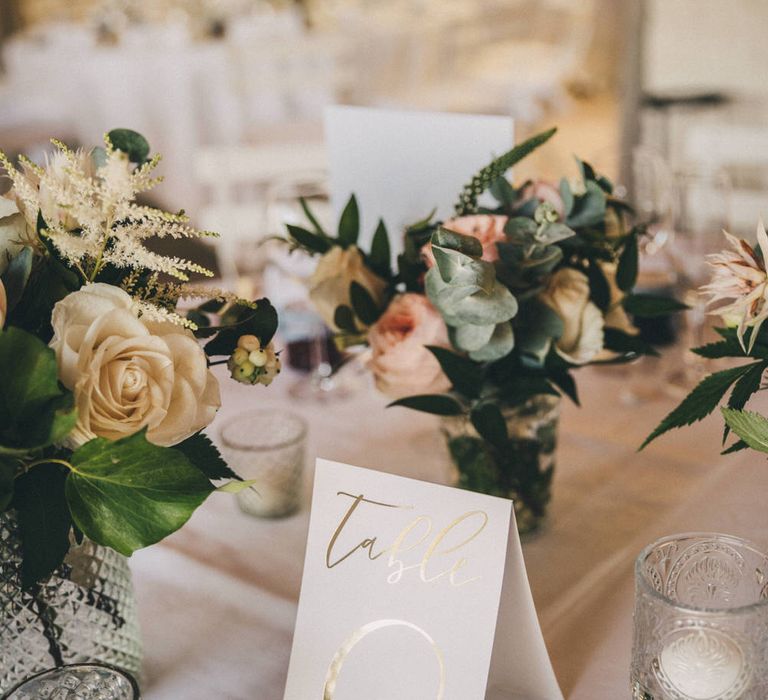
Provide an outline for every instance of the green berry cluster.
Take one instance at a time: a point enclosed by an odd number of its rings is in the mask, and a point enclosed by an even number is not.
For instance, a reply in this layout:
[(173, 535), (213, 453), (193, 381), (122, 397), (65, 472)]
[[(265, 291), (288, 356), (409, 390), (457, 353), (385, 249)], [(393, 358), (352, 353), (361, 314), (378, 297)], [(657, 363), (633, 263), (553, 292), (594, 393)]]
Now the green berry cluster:
[(269, 385), (281, 370), (280, 359), (271, 344), (262, 349), (260, 340), (254, 335), (244, 335), (239, 338), (237, 347), (228, 361), (228, 367), (233, 378), (240, 383)]

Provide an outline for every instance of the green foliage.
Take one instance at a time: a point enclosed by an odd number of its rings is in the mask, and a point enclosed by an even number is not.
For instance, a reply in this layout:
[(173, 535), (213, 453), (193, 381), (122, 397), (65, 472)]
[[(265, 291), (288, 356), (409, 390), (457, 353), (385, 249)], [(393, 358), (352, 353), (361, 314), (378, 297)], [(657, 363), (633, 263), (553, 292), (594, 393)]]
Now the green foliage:
[(619, 289), (624, 292), (629, 292), (635, 285), (637, 280), (639, 265), (638, 236), (637, 231), (633, 230), (629, 235), (619, 258), (616, 274), (616, 282)]
[(54, 352), (35, 336), (17, 328), (8, 328), (0, 333), (0, 454), (13, 455), (24, 455), (60, 441), (74, 428), (77, 418), (71, 393), (59, 386), (57, 375), (57, 366)]
[(6, 510), (11, 502), (14, 494), (14, 482), (16, 474), (16, 464), (12, 458), (5, 456), (0, 456), (0, 513)]
[(628, 294), (624, 299), (622, 305), (627, 312), (635, 316), (643, 318), (649, 318), (665, 316), (675, 312), (687, 310), (688, 306), (672, 298), (649, 294)]
[(728, 425), (739, 438), (751, 448), (763, 452), (768, 452), (768, 419), (755, 412), (738, 410), (730, 408), (721, 408), (725, 420)]
[(83, 533), (92, 540), (128, 556), (135, 550), (157, 542), (181, 527), (214, 489), (201, 470), (192, 464), (181, 450), (156, 446), (148, 442), (142, 432), (114, 442), (101, 438), (93, 439), (75, 451), (71, 458), (72, 472), (66, 481), (65, 491), (74, 521)]
[(278, 327), (278, 318), (277, 313), (268, 298), (261, 298), (254, 303), (255, 307), (247, 306), (237, 306), (228, 313), (227, 322), (222, 326), (210, 329), (200, 329), (198, 336), (204, 337), (213, 332), (217, 335), (204, 346), (205, 351), (208, 356), (231, 355), (237, 346), (237, 342), (242, 335), (254, 335), (259, 338), (262, 346), (266, 346), (272, 339)]
[(368, 259), (371, 269), (384, 279), (391, 277), (390, 265), (391, 253), (388, 233), (384, 221), (380, 218), (372, 241), (371, 250)]
[(481, 402), (471, 409), (470, 418), (472, 423), (479, 435), (491, 444), (500, 449), (504, 449), (509, 438), (508, 435), (506, 422), (498, 405), (492, 402)]
[(604, 328), (604, 347), (608, 350), (619, 353), (632, 355), (634, 357), (642, 355), (658, 356), (660, 354), (638, 334), (635, 336), (615, 328)]
[[(728, 402), (728, 408), (739, 410), (743, 409), (750, 398), (760, 389), (762, 376), (768, 366), (768, 362), (756, 363), (746, 372), (742, 375), (734, 385), (731, 395)], [(729, 432), (729, 427), (727, 423), (722, 438), (724, 444)]]
[(48, 577), (62, 562), (69, 549), (69, 535), (72, 521), (64, 494), (66, 473), (59, 465), (47, 463), (36, 466), (16, 479), (12, 506), (15, 510), (21, 535), (22, 547), (22, 586), (27, 588)]
[(461, 395), (471, 399), (479, 396), (483, 381), (483, 369), (482, 365), (463, 356), (441, 347), (433, 346), (426, 347), (436, 357), (445, 375), (451, 382), (454, 389)]
[(390, 403), (388, 407), (400, 406), (436, 415), (447, 416), (456, 416), (464, 413), (464, 408), (458, 401), (451, 396), (443, 394), (430, 394), (426, 395), (417, 395), (399, 399)]
[(609, 283), (600, 265), (596, 260), (592, 259), (586, 272), (589, 282), (591, 299), (600, 310), (605, 313), (611, 305), (611, 295)]
[(356, 244), (360, 233), (360, 223), (359, 212), (356, 198), (353, 194), (348, 201), (340, 217), (338, 229), (338, 244), (345, 248)]
[(561, 337), (564, 329), (564, 323), (558, 314), (550, 307), (534, 297), (521, 302), (520, 311), (514, 322), (519, 328), (517, 335), (519, 351), (529, 359), (533, 360), (536, 365), (542, 366), (554, 342)]
[(593, 181), (585, 181), (586, 193), (580, 196), (575, 197), (573, 206), (565, 222), (570, 228), (577, 228), (597, 226), (602, 224), (604, 220), (606, 211), (606, 199), (605, 194), (599, 185)]
[(664, 418), (654, 431), (647, 437), (641, 446), (641, 450), (659, 436), (674, 428), (689, 425), (700, 420), (710, 414), (722, 400), (729, 387), (748, 372), (752, 371), (754, 367), (763, 363), (759, 362), (748, 364), (714, 373), (704, 378), (674, 410)]
[(327, 238), (327, 235), (323, 228), (311, 210), (305, 198), (300, 196), (299, 201), (305, 215), (313, 227), (315, 233), (322, 238)]
[(371, 325), (377, 321), (381, 314), (381, 309), (379, 308), (367, 289), (356, 281), (352, 281), (350, 287), (350, 297), (353, 311), (363, 324), (367, 326)]
[(33, 250), (29, 247), (24, 247), (18, 254), (11, 259), (6, 269), (0, 278), (4, 286), (7, 299), (7, 312), (13, 311), (21, 299), (30, 277), (32, 271), (33, 255)]
[(511, 167), (524, 158), (552, 137), (557, 129), (553, 128), (537, 135), (518, 145), (492, 162), (477, 173), (464, 188), (455, 207), (456, 215), (461, 216), (477, 213), (477, 198), (503, 175)]
[(294, 244), (303, 249), (311, 254), (324, 254), (331, 248), (333, 244), (330, 239), (316, 233), (313, 233), (301, 227), (295, 225), (287, 224), (288, 233)]
[(108, 134), (109, 139), (114, 148), (126, 153), (131, 161), (140, 165), (146, 162), (148, 158), (150, 150), (150, 146), (144, 136), (137, 132), (130, 129), (121, 128), (111, 130)]
[(231, 470), (222, 457), (217, 448), (207, 436), (200, 432), (178, 444), (172, 448), (182, 452), (189, 462), (203, 473), (209, 480), (228, 479), (240, 480), (239, 476)]
[(437, 265), (429, 270), (424, 281), (427, 295), (451, 328), (451, 338), (457, 349), (468, 352), (473, 360), (491, 361), (504, 356), (512, 349), (514, 341), (511, 327), (508, 322), (517, 312), (517, 302), (507, 287), (497, 280), (493, 265), (477, 258), (482, 251), (476, 238), (440, 229), (433, 235), (432, 248)]
[(351, 308), (345, 305), (340, 305), (335, 309), (334, 316), (334, 323), (340, 330), (349, 333), (356, 333), (357, 331), (354, 314)]

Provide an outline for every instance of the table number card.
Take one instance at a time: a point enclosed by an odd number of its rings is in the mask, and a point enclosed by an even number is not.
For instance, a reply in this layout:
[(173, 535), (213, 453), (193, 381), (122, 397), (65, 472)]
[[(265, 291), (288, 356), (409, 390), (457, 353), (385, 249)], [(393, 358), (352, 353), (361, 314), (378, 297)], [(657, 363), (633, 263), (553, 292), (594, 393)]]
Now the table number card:
[[(367, 249), (379, 219), (383, 219), (392, 234), (423, 218), (435, 207), (437, 218), (450, 218), (457, 197), (468, 180), (481, 168), (513, 146), (513, 119), (501, 116), (418, 112), (359, 107), (333, 106), (325, 110), (325, 135), (328, 151), (332, 205), (337, 218), (353, 192), (357, 197), (361, 218), (361, 244)], [(391, 240), (399, 245), (400, 235), (393, 235)]]
[[(562, 700), (538, 626), (526, 579), (510, 501), (318, 459), (300, 603), (284, 700), (469, 700), (496, 699)], [(513, 546), (508, 548), (509, 532), (514, 532)]]

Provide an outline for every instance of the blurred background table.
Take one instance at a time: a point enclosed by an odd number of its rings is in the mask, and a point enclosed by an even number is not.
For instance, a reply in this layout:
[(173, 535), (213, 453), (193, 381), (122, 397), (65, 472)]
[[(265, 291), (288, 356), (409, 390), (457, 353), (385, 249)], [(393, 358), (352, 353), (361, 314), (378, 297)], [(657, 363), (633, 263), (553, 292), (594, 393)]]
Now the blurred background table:
[[(564, 404), (553, 500), (546, 529), (524, 544), (524, 556), (543, 631), (563, 693), (571, 700), (628, 698), (634, 558), (644, 546), (665, 533), (716, 529), (768, 544), (768, 524), (764, 496), (768, 489), (768, 470), (761, 455), (750, 452), (718, 458), (721, 425), (717, 417), (683, 431), (673, 432), (639, 454), (635, 448), (675, 402), (662, 397), (629, 409), (626, 402), (628, 379), (626, 372), (586, 371), (579, 379), (583, 408)], [(297, 515), (283, 520), (259, 520), (240, 513), (233, 498), (217, 493), (195, 514), (185, 528), (161, 544), (132, 556), (146, 652), (144, 695), (149, 700), (206, 699), (281, 700), (283, 693), (302, 571), (313, 461), (318, 456), (431, 481), (445, 482), (450, 476), (448, 457), (435, 418), (402, 409), (385, 409), (386, 400), (371, 388), (332, 404), (294, 401), (286, 394), (293, 377), (284, 373), (268, 392), (224, 381), (230, 398), (211, 430), (212, 437), (229, 415), (248, 408), (292, 410), (304, 416), (310, 425), (305, 505)]]

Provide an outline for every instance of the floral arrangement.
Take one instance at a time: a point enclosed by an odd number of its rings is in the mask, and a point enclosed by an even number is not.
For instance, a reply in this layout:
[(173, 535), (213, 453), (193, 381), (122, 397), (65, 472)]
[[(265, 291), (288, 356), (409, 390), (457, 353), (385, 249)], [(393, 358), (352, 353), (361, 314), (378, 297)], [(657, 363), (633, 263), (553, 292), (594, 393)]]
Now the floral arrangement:
[[(160, 156), (149, 157), (149, 143), (137, 132), (118, 128), (105, 136), (105, 147), (75, 152), (54, 140), (57, 150), (41, 167), (22, 157), (18, 169), (1, 153), (0, 161), (13, 186), (0, 201), (0, 518), (8, 510), (18, 523), (22, 542), (22, 583), (28, 587), (47, 577), (63, 560), (72, 543), (86, 537), (125, 555), (157, 541), (179, 528), (217, 486), (213, 482), (226, 478), (223, 490), (234, 491), (247, 486), (227, 466), (213, 445), (201, 432), (212, 420), (221, 402), (219, 384), (209, 367), (227, 362), (236, 381), (268, 385), (281, 368), (271, 342), (277, 326), (276, 312), (267, 299), (250, 302), (221, 291), (188, 283), (190, 272), (210, 277), (212, 273), (191, 261), (154, 252), (145, 244), (163, 236), (179, 239), (216, 235), (191, 228), (184, 213), (172, 214), (138, 203), (135, 198), (162, 180), (153, 174)], [(176, 306), (182, 298), (205, 300), (184, 314)]]
[[(453, 440), (449, 446), (460, 470), (460, 483), (468, 488), (506, 494), (521, 487), (522, 475), (503, 412), (542, 395), (578, 397), (572, 371), (587, 365), (625, 362), (656, 351), (640, 337), (630, 317), (654, 317), (685, 308), (673, 299), (633, 292), (638, 273), (638, 241), (646, 228), (631, 224), (632, 208), (614, 196), (611, 183), (580, 160), (581, 180), (573, 185), (563, 178), (558, 185), (532, 180), (515, 186), (503, 177), (507, 170), (554, 135), (554, 128), (516, 146), (477, 173), (459, 194), (453, 219), (436, 221), (433, 214), (406, 228), (403, 250), (392, 270), (390, 240), (383, 222), (379, 222), (367, 253), (358, 248), (359, 215), (354, 195), (345, 207), (335, 236), (327, 233), (302, 201), (310, 227), (287, 226), (290, 245), (321, 257), (309, 284), (309, 295), (341, 346), (368, 343), (371, 369), (378, 389), (395, 399), (392, 404), (443, 416), (462, 416), (470, 421), (477, 433), (471, 445)], [(477, 201), (488, 190), (496, 201), (495, 207), (482, 207)], [(536, 474), (529, 479), (549, 477)]]
[(732, 430), (738, 438), (723, 454), (736, 452), (748, 447), (763, 452), (768, 452), (768, 419), (757, 413), (743, 410), (751, 397), (762, 388), (762, 377), (768, 366), (768, 333), (763, 325), (768, 316), (768, 273), (766, 269), (766, 256), (768, 252), (768, 236), (761, 220), (757, 227), (757, 247), (724, 231), (730, 249), (708, 256), (712, 272), (711, 282), (702, 288), (701, 292), (709, 297), (710, 313), (721, 317), (724, 326), (715, 329), (721, 339), (693, 349), (694, 353), (708, 359), (750, 359), (747, 363), (712, 373), (703, 379), (673, 411), (667, 415), (643, 443), (642, 448), (669, 430), (697, 422), (712, 413), (724, 400), (730, 390), (727, 405), (720, 408), (726, 423), (722, 438), (724, 446)]

